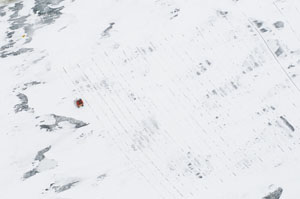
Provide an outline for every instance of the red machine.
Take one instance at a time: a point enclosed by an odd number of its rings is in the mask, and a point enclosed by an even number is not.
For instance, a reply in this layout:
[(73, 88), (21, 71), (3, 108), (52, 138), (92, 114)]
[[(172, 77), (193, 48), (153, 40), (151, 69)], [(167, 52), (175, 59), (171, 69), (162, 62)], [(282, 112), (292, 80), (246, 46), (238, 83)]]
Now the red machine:
[(82, 99), (78, 99), (77, 101), (76, 99), (76, 104), (78, 108), (85, 106), (84, 105), (83, 100)]

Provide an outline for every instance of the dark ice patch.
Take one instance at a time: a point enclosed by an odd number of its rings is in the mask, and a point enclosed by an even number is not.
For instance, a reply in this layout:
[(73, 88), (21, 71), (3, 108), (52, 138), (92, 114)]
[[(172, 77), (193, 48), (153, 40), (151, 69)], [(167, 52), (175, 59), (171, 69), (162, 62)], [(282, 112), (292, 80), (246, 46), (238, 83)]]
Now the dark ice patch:
[(43, 82), (33, 81), (31, 82), (29, 82), (24, 84), (26, 87), (40, 84)]
[(15, 3), (13, 7), (9, 7), (9, 10), (14, 12), (13, 13), (12, 15), (10, 15), (10, 18), (14, 18), (18, 16), (20, 10), (22, 10), (24, 6), (23, 5), (23, 1)]
[(30, 87), (36, 85), (42, 84), (44, 82), (33, 81), (31, 82), (25, 83), (23, 88), (21, 89), (24, 90), (25, 90)]
[(226, 17), (228, 15), (228, 11), (217, 10), (217, 14), (222, 17)]
[(73, 181), (75, 182), (71, 182), (60, 186), (61, 185), (53, 185), (52, 188), (56, 193), (58, 193), (68, 190), (74, 186), (76, 184), (80, 182), (78, 181)]
[(0, 50), (0, 56), (1, 58), (5, 58), (11, 55), (13, 56), (17, 56), (24, 53), (28, 52), (32, 52), (33, 50), (33, 48), (22, 48), (16, 51), (11, 52), (5, 51), (1, 52)]
[(41, 23), (44, 24), (50, 24), (52, 23), (62, 15), (62, 12), (61, 12), (64, 7), (65, 6), (56, 7), (64, 0), (35, 0), (35, 5), (32, 9), (34, 14), (37, 14), (40, 18), (41, 16)]
[(265, 28), (262, 28), (259, 30), (263, 33), (267, 32), (269, 31)]
[(284, 28), (284, 22), (280, 21), (278, 21), (273, 24), (275, 27), (275, 28), (279, 29)]
[(10, 11), (13, 12), (9, 17), (8, 21), (10, 24), (10, 25), (6, 34), (7, 43), (0, 47), (0, 56), (1, 58), (5, 58), (9, 56), (15, 56), (19, 55), (23, 53), (30, 52), (34, 49), (31, 48), (21, 48), (17, 50), (13, 51), (9, 51), (9, 49), (13, 48), (16, 43), (17, 42), (12, 39), (15, 32), (16, 30), (24, 28), (24, 29), (29, 25), (26, 21), (29, 16), (30, 15), (24, 16), (19, 16), (19, 10), (20, 12), (23, 8), (23, 2), (17, 2), (19, 3), (15, 3), (14, 6), (10, 7), (9, 8)]
[(45, 129), (47, 131), (51, 131), (55, 130), (58, 126), (57, 124), (53, 124), (49, 125), (40, 125), (41, 130), (42, 129)]
[(280, 117), (280, 118), (291, 131), (295, 131), (295, 129), (291, 123), (289, 123), (289, 122), (285, 117), (281, 116)]
[(283, 55), (283, 49), (281, 47), (277, 47), (279, 48), (275, 51), (275, 54), (277, 57), (281, 55), (282, 53)]
[(190, 152), (188, 152), (187, 155), (187, 159), (184, 160), (187, 165), (186, 166), (185, 172), (192, 174), (199, 179), (201, 179), (206, 176), (210, 173), (212, 169), (210, 164), (209, 160), (205, 158), (206, 159), (202, 159), (199, 157), (195, 156)]
[(73, 118), (62, 116), (55, 115), (53, 114), (54, 119), (55, 117), (56, 123), (58, 123), (66, 121), (70, 123), (75, 125), (75, 128), (80, 128), (84, 126), (88, 125), (88, 124), (82, 121), (78, 120), (77, 120)]
[(261, 28), (263, 24), (263, 22), (262, 21), (254, 20), (253, 23), (255, 24), (257, 28)]
[(98, 179), (96, 180), (100, 181), (104, 180), (107, 176), (107, 174), (102, 174), (96, 178)]
[(45, 58), (47, 56), (41, 56), (41, 57), (33, 61), (32, 63), (35, 64), (39, 62)]
[(103, 31), (101, 35), (102, 37), (106, 37), (110, 36), (110, 32), (113, 27), (115, 24), (113, 21), (112, 23), (110, 23), (108, 27)]
[(6, 6), (0, 6), (0, 17), (2, 17), (6, 15), (6, 12), (4, 10)]
[(15, 31), (15, 30), (23, 28), (26, 24), (26, 21), (29, 16), (29, 15), (27, 16), (23, 16), (15, 18), (12, 18), (8, 20), (9, 22), (10, 20), (11, 24), (9, 28), (10, 30)]
[[(19, 12), (24, 8), (23, 1), (21, 1), (16, 3), (12, 6), (8, 8), (12, 13), (9, 17), (8, 21), (10, 24), (8, 31), (6, 33), (7, 42), (0, 48), (0, 57), (5, 58), (9, 56), (16, 56), (24, 53), (33, 51), (33, 48), (23, 48), (12, 51), (8, 50), (14, 47), (16, 42), (11, 39), (15, 33), (15, 31), (19, 29), (23, 29), (24, 33), (25, 33), (26, 37), (24, 37), (25, 42), (23, 43), (28, 43), (32, 41), (32, 36), (35, 30), (34, 29), (35, 24), (26, 22), (27, 20), (31, 15), (31, 14), (24, 16), (19, 16)], [(58, 18), (62, 15), (61, 9), (62, 10), (64, 6), (57, 7), (63, 0), (35, 0), (35, 4), (32, 9), (34, 14), (40, 17), (39, 24), (50, 24), (54, 22)], [(3, 12), (0, 6), (0, 16), (2, 12)], [(21, 43), (24, 40), (20, 40)], [(43, 27), (42, 25), (38, 27)]]
[(172, 17), (170, 18), (171, 20), (176, 17), (177, 17), (180, 11), (180, 9), (179, 8), (175, 8), (172, 12), (171, 10)]
[(54, 118), (55, 121), (54, 124), (44, 124), (40, 125), (41, 130), (42, 129), (46, 129), (48, 131), (52, 131), (58, 128), (62, 128), (58, 125), (62, 122), (68, 122), (73, 125), (74, 125), (75, 128), (80, 128), (88, 125), (89, 124), (79, 120), (77, 120), (73, 118), (69, 117), (61, 116), (53, 114), (49, 115)]
[(12, 46), (16, 43), (12, 40), (9, 40), (9, 43), (6, 44), (0, 47), (0, 51), (3, 51), (12, 47), (14, 47)]
[(33, 169), (27, 172), (23, 175), (23, 178), (24, 180), (29, 178), (37, 174), (38, 173), (39, 173), (36, 168)]
[(16, 96), (20, 99), (21, 103), (19, 104), (17, 104), (14, 106), (15, 112), (16, 113), (23, 111), (27, 111), (31, 109), (28, 105), (28, 99), (26, 95), (21, 93), (20, 93)]
[(45, 148), (39, 151), (38, 151), (37, 155), (36, 155), (34, 160), (38, 161), (42, 161), (45, 157), (45, 155), (43, 155), (51, 149), (51, 146), (49, 146)]
[(230, 82), (232, 87), (235, 89), (238, 89), (238, 87), (234, 82)]
[(12, 38), (15, 32), (13, 31), (23, 28), (25, 33), (28, 34), (29, 30), (32, 25), (28, 23), (27, 24), (27, 19), (30, 15), (23, 16), (19, 16), (19, 11), (21, 11), (22, 10), (24, 6), (23, 7), (23, 2), (17, 2), (19, 3), (15, 3), (14, 7), (10, 7), (10, 10), (14, 13), (12, 14), (11, 14), (9, 19), (8, 20), (10, 23), (9, 31), (7, 33), (7, 38)]
[(21, 49), (20, 49), (14, 52), (9, 52), (8, 50), (13, 47), (14, 47), (15, 43), (16, 43), (12, 38), (15, 33), (15, 30), (22, 28), (26, 25), (26, 20), (28, 16), (19, 16), (19, 11), (20, 11), (24, 8), (22, 0), (21, 2), (14, 3), (14, 6), (8, 8), (11, 13), (12, 11), (12, 13), (9, 17), (8, 21), (10, 24), (10, 25), (6, 34), (7, 43), (0, 47), (0, 56), (1, 58), (5, 58), (11, 55), (15, 56), (28, 51), (29, 50)]
[(209, 67), (211, 64), (212, 63), (208, 60), (205, 60), (206, 63)]
[(280, 199), (281, 195), (282, 195), (283, 189), (280, 187), (277, 189), (273, 192), (272, 192), (268, 195), (262, 198), (265, 199)]
[(6, 33), (6, 35), (8, 39), (12, 38), (12, 36), (13, 36), (15, 32), (14, 31), (10, 31)]

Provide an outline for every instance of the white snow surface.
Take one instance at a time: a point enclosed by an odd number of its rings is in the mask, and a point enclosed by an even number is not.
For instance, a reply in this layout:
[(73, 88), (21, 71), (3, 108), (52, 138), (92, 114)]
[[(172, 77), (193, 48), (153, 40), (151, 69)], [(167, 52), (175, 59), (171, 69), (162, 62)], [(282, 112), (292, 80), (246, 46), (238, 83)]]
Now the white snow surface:
[[(278, 199), (300, 199), (300, 22), (300, 1), (296, 0), (36, 0), (11, 1), (1, 0), (0, 8), (0, 199), (201, 199), (253, 199), (257, 198)], [(85, 107), (77, 108), (73, 101), (79, 98), (83, 99)], [(280, 189), (284, 190), (281, 195), (267, 198), (268, 194)]]

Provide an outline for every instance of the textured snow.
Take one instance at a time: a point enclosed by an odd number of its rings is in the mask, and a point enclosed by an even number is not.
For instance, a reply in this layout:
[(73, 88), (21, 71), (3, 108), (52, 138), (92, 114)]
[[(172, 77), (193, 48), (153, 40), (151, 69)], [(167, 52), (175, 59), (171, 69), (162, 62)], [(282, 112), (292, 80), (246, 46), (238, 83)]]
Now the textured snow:
[[(300, 171), (300, 23), (300, 1), (290, 0), (150, 0), (32, 0), (22, 1), (0, 0), (0, 199), (83, 199), (116, 199), (120, 198), (131, 199), (252, 199), (256, 198), (273, 199), (299, 199)], [(74, 101), (79, 98), (83, 99), (85, 107), (77, 108)]]

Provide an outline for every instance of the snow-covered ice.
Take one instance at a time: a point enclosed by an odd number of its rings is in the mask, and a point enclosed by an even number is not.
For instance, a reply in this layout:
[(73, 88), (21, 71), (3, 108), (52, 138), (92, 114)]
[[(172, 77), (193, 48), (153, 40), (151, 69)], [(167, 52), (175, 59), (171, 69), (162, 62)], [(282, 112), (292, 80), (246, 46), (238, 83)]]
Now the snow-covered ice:
[[(252, 199), (256, 198), (273, 199), (300, 199), (300, 169), (300, 1), (292, 0), (92, 0), (26, 0), (20, 1), (0, 0), (0, 199), (100, 199), (139, 199)], [(74, 101), (79, 98), (84, 99), (84, 107), (76, 108)]]

